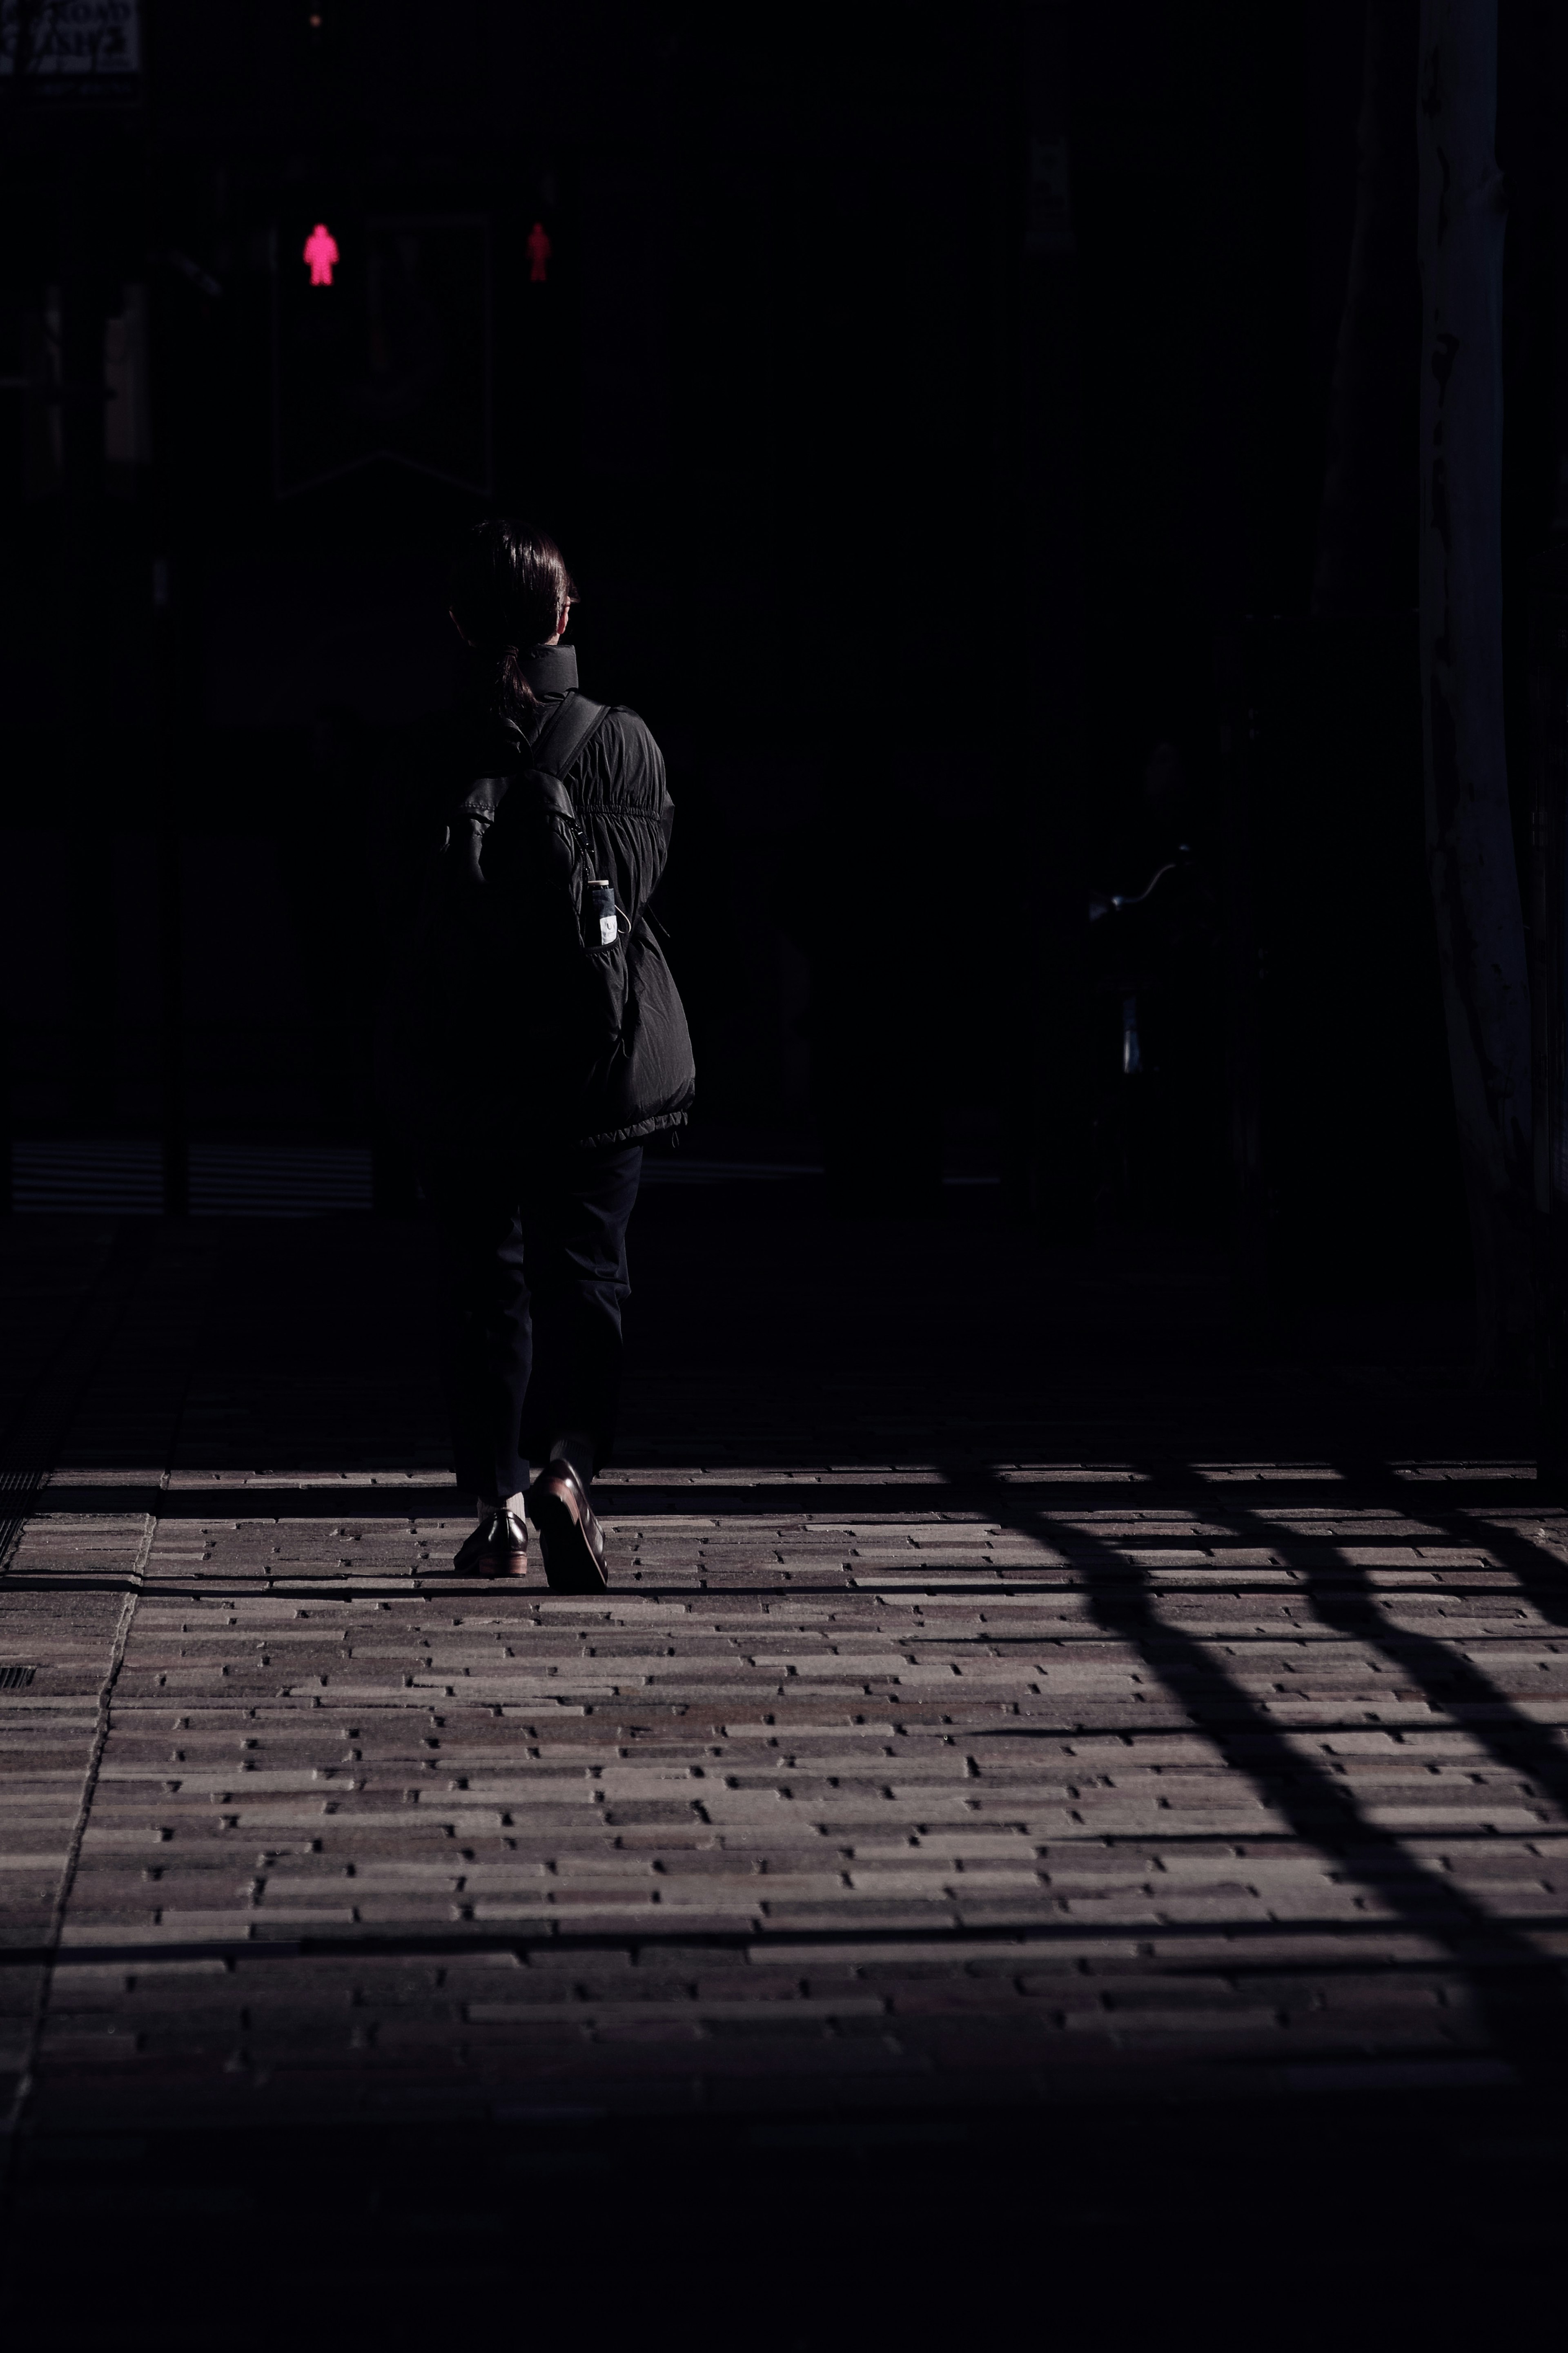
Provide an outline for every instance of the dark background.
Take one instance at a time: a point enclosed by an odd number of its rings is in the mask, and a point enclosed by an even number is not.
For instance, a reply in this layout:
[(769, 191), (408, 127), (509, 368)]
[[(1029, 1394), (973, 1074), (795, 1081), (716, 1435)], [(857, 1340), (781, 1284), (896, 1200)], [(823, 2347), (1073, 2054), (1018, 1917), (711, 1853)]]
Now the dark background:
[[(674, 1525), (691, 1526), (683, 1466), (1033, 1460), (1081, 1473), (1087, 1519), (1101, 1463), (1152, 1473), (1136, 1495), (1227, 1525), (1218, 1465), (1371, 1465), (1380, 1525), (1404, 1537), (1411, 1492), (1377, 1465), (1523, 1462), (1517, 1398), (1476, 1400), (1461, 1369), (1469, 1279), (1422, 840), (1415, 631), (1417, 313), (1414, 0), (971, 0), (968, 5), (530, 5), (530, 0), (143, 0), (135, 77), (0, 76), (0, 1192), (17, 1208), (415, 1205), (372, 1089), (373, 1021), (406, 902), (416, 819), (445, 763), (458, 643), (443, 586), (454, 539), (478, 517), (537, 518), (563, 544), (582, 592), (572, 632), (587, 691), (642, 711), (664, 747), (679, 810), (664, 913), (700, 1066), (700, 1107), (637, 1234), (629, 1459), (673, 1480)], [(1152, 2342), (1201, 2298), (1205, 2323), (1285, 2344), (1519, 2336), (1560, 2275), (1560, 1987), (1502, 1911), (1494, 1943), (1424, 1863), (1389, 1870), (1394, 1908), (1433, 1906), (1387, 1983), (1430, 1969), (1429, 1919), (1521, 2063), (1515, 2087), (1018, 2108), (1016, 2127), (934, 2111), (812, 2121), (804, 2073), (781, 2132), (731, 2107), (363, 2132), (132, 2135), (36, 2100), (16, 2138), (14, 2293), (62, 2342), (391, 2341), (485, 2303), (617, 2293), (654, 2342), (719, 2311), (795, 2353), (892, 2318), (910, 2343), (949, 2339), (1010, 2299)], [(42, 1490), (43, 1503), (210, 1507), (175, 1461), (434, 1472), (441, 1450), (433, 1234), (418, 1223), (16, 1219), (4, 1352), (9, 1509), (31, 1510), (47, 1465), (143, 1483)], [(1511, 780), (1524, 845), (1532, 584), (1568, 518), (1568, 16), (1558, 0), (1502, 0), (1499, 152), (1508, 179), (1504, 609)], [(1306, 1715), (1237, 1710), (1238, 1603), (1210, 1640), (1179, 1550), (1166, 1596), (1096, 1537), (1081, 1596), (1150, 1665), (1139, 1696), (1186, 1676), (1176, 1719), (1315, 1837), (1344, 1841), (1351, 1877), (1392, 1865), (1395, 1835), (1314, 1809)], [(1517, 1486), (1479, 1550), (1465, 1489), (1426, 1535), (1446, 1580), (1500, 1540), (1511, 1596), (1449, 1585), (1465, 1653), (1390, 1621), (1396, 1721), (1463, 1716), (1484, 1746), (1542, 1781), (1544, 1733), (1489, 1678), (1485, 1627), (1561, 1630), (1554, 1556), (1527, 1532)], [(1369, 24), (1387, 229), (1351, 422), (1364, 462), (1349, 514), (1324, 495), (1347, 416), (1337, 366), (1357, 205), (1357, 125)], [(120, 1572), (59, 1554), (36, 1620), (70, 1662)], [(1329, 1377), (1238, 1342), (1226, 1252), (1245, 1305), (1293, 1312)], [(289, 2035), (316, 2059), (340, 2028), (304, 1961)], [(1361, 1630), (1363, 1555), (1304, 1603)], [(678, 1188), (683, 1173), (820, 1167), (823, 1180)], [(331, 290), (311, 290), (300, 248), (323, 220), (340, 248)], [(1341, 2028), (1351, 2067), (1376, 2059), (1384, 2014)], [(418, 2251), (431, 2208), (458, 2225), (437, 2263)], [(1176, 871), (1141, 911), (1089, 913)]]
[[(838, 1207), (936, 1210), (955, 1176), (996, 1179), (1008, 1211), (1067, 1236), (1115, 1222), (1226, 1233), (1237, 1089), (1262, 1101), (1275, 1275), (1429, 1293), (1463, 1288), (1467, 1267), (1422, 861), (1414, 618), (1416, 344), (1413, 5), (1375, 12), (1411, 93), (1389, 116), (1409, 265), (1386, 283), (1383, 487), (1360, 591), (1313, 613), (1333, 373), (1354, 212), (1365, 1), (748, 9), (271, 1), (229, 9), (146, 0), (140, 78), (1, 81), (0, 717), (10, 1128), (17, 1140), (185, 1137), (197, 1144), (374, 1145), (384, 1205), (405, 1182), (372, 1102), (371, 1020), (400, 899), (409, 814), (437, 766), (455, 679), (442, 583), (454, 536), (483, 513), (523, 512), (559, 537), (583, 592), (572, 626), (586, 689), (639, 708), (665, 747), (679, 817), (665, 906), (700, 1056), (695, 1150), (825, 1162)], [(1527, 589), (1552, 526), (1563, 431), (1563, 29), (1545, 0), (1503, 0), (1499, 150), (1509, 181), (1506, 524), (1514, 770), (1522, 780)], [(1195, 854), (1148, 917), (1088, 923), (1090, 892), (1136, 891), (1179, 841)], [(300, 247), (320, 219), (341, 245), (333, 288), (310, 290)], [(1142, 1082), (1122, 1082), (1121, 1006), (1141, 1006)], [(530, 276), (533, 225), (551, 241), (543, 283)]]

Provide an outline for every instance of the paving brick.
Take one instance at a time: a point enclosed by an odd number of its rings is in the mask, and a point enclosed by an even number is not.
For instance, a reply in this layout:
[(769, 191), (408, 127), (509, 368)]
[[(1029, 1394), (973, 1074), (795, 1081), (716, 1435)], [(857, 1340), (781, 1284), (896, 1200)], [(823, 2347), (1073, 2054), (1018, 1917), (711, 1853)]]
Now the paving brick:
[[(1121, 1446), (1096, 1462), (1022, 1433), (979, 1502), (957, 1499), (950, 1472), (843, 1455), (710, 1463), (646, 1454), (603, 1482), (615, 1585), (601, 1601), (458, 1582), (443, 1566), (462, 1530), (438, 1477), (321, 1460), (282, 1473), (221, 1459), (239, 1425), (191, 1329), (181, 1341), (194, 1408), (168, 1482), (134, 1487), (154, 1515), (39, 2047), (39, 2115), (345, 2116), (423, 2096), (499, 2103), (531, 2085), (604, 2099), (883, 2098), (1036, 2097), (1040, 2084), (1175, 2067), (1233, 2082), (1237, 2067), (1521, 2050), (1539, 2031), (1530, 1963), (1568, 1954), (1568, 1641), (1519, 1546), (1560, 1576), (1568, 1527), (1453, 1504), (1435, 1474), (1408, 1480), (1408, 1512), (1320, 1463), (1193, 1456), (1173, 1498)], [(82, 1794), (106, 1663), (147, 1522), (142, 1510), (72, 1512), (68, 1461), (11, 1564), (4, 1649), (40, 1666), (29, 1692), (0, 1698), (0, 1924), (16, 1944), (46, 1935)], [(37, 1975), (0, 1971), (0, 2064), (31, 2025)]]

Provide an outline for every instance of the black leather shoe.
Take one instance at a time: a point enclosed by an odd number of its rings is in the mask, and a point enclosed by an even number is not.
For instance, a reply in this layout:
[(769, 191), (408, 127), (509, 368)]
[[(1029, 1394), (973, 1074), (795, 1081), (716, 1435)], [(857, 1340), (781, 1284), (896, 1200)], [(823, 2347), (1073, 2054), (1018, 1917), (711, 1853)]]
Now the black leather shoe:
[(489, 1508), (477, 1527), (459, 1547), (452, 1564), (456, 1574), (475, 1576), (527, 1575), (527, 1531), (523, 1518), (501, 1506)]
[(552, 1592), (586, 1594), (607, 1590), (604, 1535), (578, 1475), (565, 1460), (557, 1458), (535, 1479), (527, 1494), (525, 1509), (539, 1533), (547, 1580)]

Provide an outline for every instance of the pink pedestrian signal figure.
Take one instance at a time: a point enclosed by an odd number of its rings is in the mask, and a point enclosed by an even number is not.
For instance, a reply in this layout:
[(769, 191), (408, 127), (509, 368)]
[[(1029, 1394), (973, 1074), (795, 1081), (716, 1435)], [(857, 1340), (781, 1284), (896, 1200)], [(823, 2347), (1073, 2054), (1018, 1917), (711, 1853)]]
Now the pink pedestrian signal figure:
[(310, 267), (311, 287), (331, 287), (333, 269), (340, 258), (339, 246), (324, 223), (317, 223), (304, 244), (302, 259)]
[(542, 223), (536, 220), (525, 243), (525, 247), (530, 261), (530, 282), (537, 284), (546, 283), (548, 263), (552, 250), (552, 243)]

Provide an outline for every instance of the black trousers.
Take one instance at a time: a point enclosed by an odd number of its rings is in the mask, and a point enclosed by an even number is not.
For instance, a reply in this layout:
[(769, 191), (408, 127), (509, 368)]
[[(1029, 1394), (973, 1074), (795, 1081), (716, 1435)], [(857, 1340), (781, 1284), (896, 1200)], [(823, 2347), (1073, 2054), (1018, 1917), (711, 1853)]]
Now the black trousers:
[(587, 1434), (595, 1459), (576, 1466), (585, 1478), (607, 1461), (614, 1441), (622, 1365), (622, 1307), (629, 1291), (625, 1236), (641, 1175), (642, 1147), (633, 1145), (518, 1154), (482, 1153), (426, 1168), (424, 1181), (443, 1231), (450, 1291), (447, 1382), (457, 1483), (461, 1492), (499, 1499), (528, 1486), (530, 1459), (542, 1465), (552, 1440), (571, 1431)]

